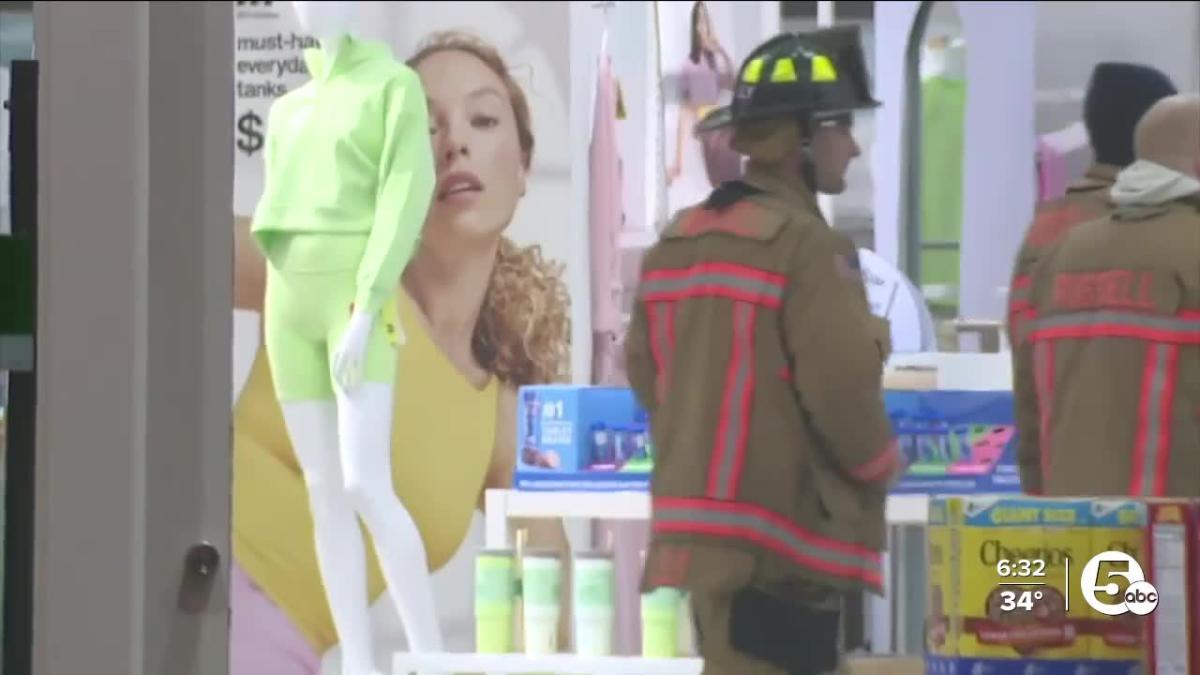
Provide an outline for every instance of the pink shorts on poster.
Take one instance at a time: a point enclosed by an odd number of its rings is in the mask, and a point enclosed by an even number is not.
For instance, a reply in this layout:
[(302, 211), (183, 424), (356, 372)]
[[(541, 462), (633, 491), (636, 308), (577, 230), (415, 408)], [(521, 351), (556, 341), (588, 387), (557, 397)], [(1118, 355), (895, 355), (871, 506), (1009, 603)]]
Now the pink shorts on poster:
[(235, 561), (230, 572), (231, 627), (230, 632), (230, 675), (319, 675), (321, 670), (321, 658), (278, 606), (273, 603)]

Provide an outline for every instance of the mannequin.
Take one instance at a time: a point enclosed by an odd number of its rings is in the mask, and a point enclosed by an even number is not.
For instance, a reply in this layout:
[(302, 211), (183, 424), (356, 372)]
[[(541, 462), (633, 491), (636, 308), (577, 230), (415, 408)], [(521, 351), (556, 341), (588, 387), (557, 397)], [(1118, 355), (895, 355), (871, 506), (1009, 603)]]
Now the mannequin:
[(271, 374), (295, 454), (308, 486), (317, 558), (342, 653), (342, 675), (382, 675), (372, 662), (366, 575), (366, 553), (360, 519), (373, 541), (381, 568), (414, 652), (442, 651), (424, 545), (412, 517), (394, 492), (390, 462), (395, 351), (404, 344), (404, 332), (394, 319), (400, 275), (415, 249), (436, 181), (424, 92), (414, 71), (395, 60), (385, 45), (360, 39), (353, 29), (360, 2), (292, 2), (299, 22), (321, 45), (304, 53), (313, 80), (274, 101), (269, 117), (265, 153), (265, 188), (250, 230), (268, 263), (263, 332)]
[(943, 51), (942, 70), (939, 75), (949, 79), (962, 81), (966, 80), (966, 52), (965, 41), (961, 38), (953, 38)]
[(964, 38), (951, 38), (944, 36), (939, 36), (930, 40), (924, 52), (922, 59), (922, 80), (937, 77), (957, 81), (966, 81), (966, 47)]

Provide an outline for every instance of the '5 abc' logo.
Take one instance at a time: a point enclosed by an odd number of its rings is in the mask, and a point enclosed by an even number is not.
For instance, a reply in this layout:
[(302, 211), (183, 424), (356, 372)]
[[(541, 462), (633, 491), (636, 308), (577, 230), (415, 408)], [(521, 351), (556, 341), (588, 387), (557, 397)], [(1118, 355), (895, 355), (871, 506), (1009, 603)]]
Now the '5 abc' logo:
[[(1098, 612), (1108, 616), (1118, 616), (1130, 613), (1141, 616), (1147, 615), (1154, 611), (1160, 601), (1157, 589), (1147, 581), (1140, 565), (1131, 555), (1117, 551), (1106, 551), (1093, 557), (1083, 568), (1080, 581), (1082, 593), (1088, 605)], [(1124, 578), (1128, 584), (1123, 594), (1114, 577)], [(1104, 578), (1100, 578), (1102, 565), (1109, 565)]]

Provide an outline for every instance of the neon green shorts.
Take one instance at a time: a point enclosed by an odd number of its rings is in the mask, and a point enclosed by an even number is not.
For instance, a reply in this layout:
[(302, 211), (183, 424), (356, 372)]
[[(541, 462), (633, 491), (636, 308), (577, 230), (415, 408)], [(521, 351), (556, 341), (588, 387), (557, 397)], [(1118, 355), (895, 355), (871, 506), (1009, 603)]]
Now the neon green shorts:
[[(264, 339), (273, 382), (279, 402), (326, 400), (334, 398), (334, 381), (332, 375), (332, 357), (349, 322), (356, 289), (356, 269), (367, 240), (359, 235), (291, 235), (276, 240), (268, 257), (264, 314)], [(396, 353), (384, 321), (378, 319), (372, 328), (362, 365), (363, 380), (392, 385), (396, 376)]]

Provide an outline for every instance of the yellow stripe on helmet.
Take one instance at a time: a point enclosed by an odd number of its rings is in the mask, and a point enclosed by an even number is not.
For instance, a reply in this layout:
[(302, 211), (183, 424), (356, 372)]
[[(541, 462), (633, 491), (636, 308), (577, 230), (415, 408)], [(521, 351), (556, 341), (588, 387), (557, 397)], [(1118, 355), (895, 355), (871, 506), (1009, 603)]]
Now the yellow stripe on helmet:
[(838, 74), (835, 67), (830, 59), (823, 55), (814, 55), (811, 60), (812, 74), (812, 82), (835, 82), (838, 78)]
[(747, 63), (742, 75), (742, 81), (747, 84), (756, 84), (760, 81), (764, 65), (763, 58), (756, 58)]
[(798, 81), (795, 63), (791, 57), (778, 58), (774, 63), (770, 81), (773, 83), (779, 83), (794, 82)]

